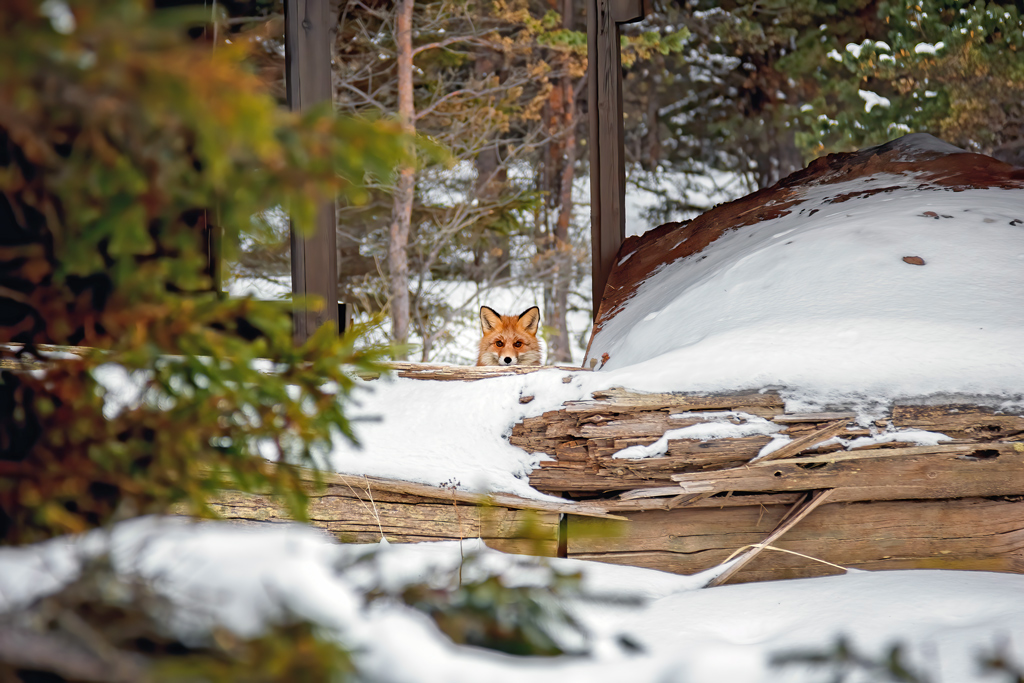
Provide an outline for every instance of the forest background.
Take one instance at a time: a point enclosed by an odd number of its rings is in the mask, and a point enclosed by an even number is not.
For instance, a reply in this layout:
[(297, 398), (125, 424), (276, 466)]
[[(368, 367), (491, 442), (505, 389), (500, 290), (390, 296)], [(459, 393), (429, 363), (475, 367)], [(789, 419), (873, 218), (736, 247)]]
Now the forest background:
[[(437, 0), (432, 2), (341, 0), (331, 6), (336, 28), (332, 58), (335, 107), (343, 113), (397, 118), (405, 128), (450, 149), (449, 160), (410, 160), (392, 177), (369, 180), (370, 202), (338, 205), (339, 295), (360, 322), (382, 313), (390, 321), (378, 329), (377, 341), (410, 342), (413, 360), (473, 363), (472, 334), (480, 304), (523, 308), (540, 303), (549, 363), (579, 362), (591, 320), (586, 84), (586, 4), (580, 0)], [(629, 206), (627, 235), (694, 216), (718, 204), (771, 185), (820, 155), (878, 144), (910, 132), (929, 132), (959, 147), (1024, 164), (1024, 4), (1020, 2), (879, 0), (691, 0), (656, 3), (645, 21), (623, 27), (624, 114)], [(282, 0), (224, 1), (212, 7), (215, 41), (258, 41), (260, 77), (284, 101)], [(239, 291), (289, 291), (288, 225), (283, 215), (246, 246), (230, 272)]]
[[(335, 109), (377, 119), (336, 118), (323, 108), (295, 116), (284, 110), (281, 5), (274, 0), (157, 2), (192, 5), (185, 14), (152, 13), (141, 0), (5, 0), (0, 5), (0, 486), (0, 544), (28, 543), (186, 504), (190, 512), (209, 515), (208, 495), (225, 488), (280, 493), (302, 520), (305, 490), (292, 464), (311, 464), (337, 431), (353, 436), (342, 407), (355, 384), (347, 367), (373, 371), (384, 349), (367, 347), (358, 327), (341, 339), (326, 329), (296, 349), (283, 308), (216, 296), (196, 231), (218, 226), (237, 278), (288, 281), (286, 215), (301, 230), (325, 195), (339, 201), (340, 299), (355, 305), (357, 318), (392, 317), (378, 336), (413, 340), (422, 359), (466, 360), (455, 333), (473, 323), (477, 307), (517, 284), (543, 305), (552, 360), (566, 360), (587, 333), (585, 324), (569, 334), (569, 317), (589, 319), (586, 121), (583, 4), (439, 2), (342, 2), (333, 6)], [(649, 209), (627, 226), (631, 232), (687, 216), (776, 180), (821, 153), (864, 146), (914, 131), (929, 131), (959, 146), (1021, 163), (1023, 77), (1021, 3), (760, 2), (660, 4), (643, 23), (627, 27), (624, 43), (625, 115), (631, 198), (644, 196)], [(135, 647), (164, 620), (157, 609), (143, 620), (124, 604), (149, 600), (145, 587), (110, 592), (111, 572), (99, 563), (74, 586), (20, 621), (57, 633), (50, 663), (66, 663), (62, 614), (93, 615), (108, 639)], [(209, 665), (226, 681), (250, 677), (224, 669), (226, 660), (265, 673), (268, 659), (301, 666), (345, 667), (346, 658), (270, 639), (247, 643), (214, 639)], [(318, 648), (313, 627), (300, 623), (282, 637)], [(450, 152), (414, 155), (414, 141), (402, 129), (438, 143), (417, 148)], [(81, 346), (74, 354), (40, 348), (42, 343)], [(182, 643), (158, 641), (179, 662)], [(459, 608), (465, 589), (441, 596)], [(537, 612), (526, 599), (523, 624)]]

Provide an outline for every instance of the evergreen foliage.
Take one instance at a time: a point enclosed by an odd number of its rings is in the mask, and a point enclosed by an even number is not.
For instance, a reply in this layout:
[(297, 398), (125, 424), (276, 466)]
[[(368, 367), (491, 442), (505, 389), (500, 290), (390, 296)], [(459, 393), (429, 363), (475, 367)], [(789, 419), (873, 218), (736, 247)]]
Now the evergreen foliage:
[[(365, 200), (364, 174), (387, 175), (405, 145), (394, 124), (333, 117), (328, 106), (299, 117), (282, 110), (246, 66), (247, 43), (216, 46), (188, 39), (186, 30), (198, 18), (185, 12), (151, 11), (141, 0), (77, 0), (71, 3), (16, 0), (0, 5), (0, 257), (0, 339), (4, 369), (0, 381), (0, 539), (6, 543), (32, 541), (187, 502), (191, 512), (210, 514), (204, 498), (218, 488), (267, 489), (286, 497), (296, 517), (304, 517), (304, 495), (290, 463), (309, 464), (336, 431), (353, 438), (340, 403), (354, 387), (347, 367), (370, 368), (382, 350), (356, 350), (357, 329), (341, 338), (324, 328), (301, 348), (294, 348), (287, 312), (275, 305), (219, 297), (203, 244), (208, 234), (221, 234), (224, 252), (231, 255), (240, 237), (255, 231), (262, 215), (284, 206), (299, 230), (310, 223), (317, 201), (336, 192), (352, 203)], [(48, 357), (43, 343), (90, 347), (74, 357)], [(253, 454), (256, 448), (281, 460), (276, 467)], [(42, 361), (42, 371), (23, 370)]]
[(746, 181), (724, 195), (726, 199), (769, 185), (821, 155), (880, 144), (909, 132), (927, 132), (970, 151), (990, 154), (1014, 164), (1024, 163), (1024, 30), (1021, 3), (1007, 0), (734, 0), (723, 2), (683, 0), (660, 5), (642, 28), (667, 33), (685, 25), (692, 33), (683, 52), (636, 61), (627, 71), (625, 91), (627, 148), (637, 184), (658, 191), (660, 173), (672, 171), (675, 185), (687, 185), (690, 193), (665, 193), (665, 202), (649, 216), (653, 223), (690, 216), (711, 207), (707, 203), (678, 201), (679, 194), (700, 199), (715, 174), (735, 175)]

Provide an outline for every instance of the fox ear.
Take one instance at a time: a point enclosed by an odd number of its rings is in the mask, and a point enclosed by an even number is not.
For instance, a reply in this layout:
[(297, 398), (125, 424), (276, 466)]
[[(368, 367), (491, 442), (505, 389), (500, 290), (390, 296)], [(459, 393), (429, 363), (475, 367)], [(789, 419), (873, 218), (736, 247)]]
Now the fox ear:
[(517, 317), (522, 323), (527, 332), (531, 334), (536, 334), (538, 328), (540, 317), (540, 312), (538, 306), (532, 306)]
[(489, 332), (500, 324), (500, 315), (492, 309), (486, 306), (482, 306), (480, 312), (482, 332), (486, 333)]

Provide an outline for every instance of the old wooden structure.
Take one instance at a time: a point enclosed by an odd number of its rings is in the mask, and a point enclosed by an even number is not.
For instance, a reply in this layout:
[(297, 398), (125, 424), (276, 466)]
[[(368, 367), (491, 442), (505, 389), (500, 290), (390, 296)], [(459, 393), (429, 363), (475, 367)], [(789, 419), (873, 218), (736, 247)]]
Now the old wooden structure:
[[(628, 518), (623, 534), (605, 534), (588, 519), (569, 518), (567, 556), (691, 573), (722, 563), (735, 552), (754, 548), (748, 562), (733, 581), (791, 578), (839, 572), (838, 566), (858, 568), (948, 568), (1024, 572), (1024, 417), (974, 405), (895, 405), (887, 416), (866, 427), (857, 423), (853, 413), (787, 414), (779, 397), (771, 393), (725, 395), (639, 394), (613, 390), (524, 421), (515, 428), (510, 441), (531, 452), (542, 451), (552, 456), (529, 479), (537, 489), (593, 504)], [(671, 430), (722, 418), (738, 424), (757, 418), (767, 419), (793, 440), (762, 458), (756, 457), (771, 439), (765, 435), (716, 439), (672, 438)], [(858, 448), (853, 440), (875, 432), (908, 428), (938, 432), (951, 438), (932, 445), (876, 440)], [(649, 444), (668, 436), (662, 455), (640, 459), (615, 457), (625, 447)], [(760, 552), (767, 546), (789, 552)]]
[[(591, 216), (593, 307), (595, 317), (615, 256), (624, 239), (625, 219), (625, 167), (623, 134), (620, 26), (641, 20), (650, 10), (650, 0), (586, 0), (589, 66), (587, 77), (591, 182)], [(329, 0), (285, 0), (286, 78), (289, 107), (299, 110), (331, 98), (330, 42), (333, 31), (329, 11)], [(326, 202), (319, 211), (314, 235), (304, 239), (293, 232), (291, 239), (293, 298), (315, 295), (326, 303), (321, 309), (297, 311), (294, 319), (296, 343), (300, 343), (323, 324), (339, 325), (339, 309), (334, 306), (337, 294), (337, 265), (336, 212), (332, 202)], [(567, 1), (562, 10), (571, 13), (572, 5)]]
[(625, 167), (623, 131), (622, 78), (619, 26), (641, 20), (649, 11), (649, 0), (587, 0), (588, 57), (588, 100), (590, 168), (593, 311), (596, 318), (603, 293), (617, 253), (625, 237)]
[[(285, 15), (286, 80), (288, 104), (292, 110), (299, 111), (332, 98), (331, 65), (331, 41), (334, 32), (330, 17), (328, 0), (285, 0)], [(318, 210), (313, 234), (305, 239), (292, 230), (291, 239), (293, 302), (312, 294), (324, 302), (321, 307), (296, 309), (293, 315), (294, 335), (297, 344), (301, 344), (320, 327), (326, 324), (340, 330), (339, 308), (336, 304), (338, 275), (337, 256), (336, 209), (333, 201), (326, 201)]]
[[(853, 413), (787, 413), (779, 396), (771, 392), (724, 395), (643, 394), (611, 389), (516, 424), (509, 442), (527, 451), (550, 456), (529, 477), (534, 488), (565, 498), (565, 503), (538, 502), (506, 494), (488, 496), (378, 478), (325, 474), (326, 489), (311, 492), (310, 521), (344, 540), (373, 542), (383, 537), (394, 542), (480, 538), (499, 550), (603, 561), (689, 574), (709, 569), (739, 554), (741, 561), (717, 581), (740, 582), (826, 575), (854, 569), (937, 568), (1024, 572), (1024, 417), (974, 405), (897, 405), (871, 425), (860, 425)], [(670, 431), (715, 420), (741, 424), (761, 419), (791, 438), (786, 445), (758, 459), (771, 437), (763, 434), (703, 440)], [(535, 372), (542, 368), (469, 368), (404, 363), (393, 368), (401, 377), (437, 381), (477, 381), (505, 374)], [(268, 498), (225, 492), (214, 506), (227, 519), (273, 521), (286, 517), (281, 506)], [(906, 428), (936, 432), (949, 436), (933, 445), (877, 439), (860, 447), (854, 440), (875, 433), (897, 434)], [(664, 438), (663, 454), (640, 459), (615, 457), (622, 448), (651, 445)]]
[[(344, 542), (375, 543), (383, 538), (391, 542), (410, 542), (481, 539), (489, 546), (502, 551), (543, 556), (566, 555), (566, 525), (560, 523), (568, 513), (593, 519), (622, 520), (621, 516), (608, 513), (599, 503), (555, 503), (521, 498), (510, 494), (483, 495), (407, 482), (368, 477), (320, 473), (323, 488), (313, 486), (314, 472), (303, 472), (310, 483), (308, 515), (312, 525), (323, 529)], [(287, 512), (280, 502), (269, 497), (224, 490), (210, 505), (224, 519), (240, 522), (263, 523), (289, 520)]]

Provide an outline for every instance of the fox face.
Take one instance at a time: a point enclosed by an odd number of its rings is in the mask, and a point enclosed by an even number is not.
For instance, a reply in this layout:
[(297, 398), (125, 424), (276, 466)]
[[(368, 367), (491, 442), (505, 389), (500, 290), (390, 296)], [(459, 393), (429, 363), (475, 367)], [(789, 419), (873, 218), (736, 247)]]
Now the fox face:
[(541, 365), (541, 349), (536, 334), (538, 329), (540, 315), (539, 308), (535, 306), (528, 309), (518, 316), (502, 316), (489, 307), (483, 306), (480, 310), (482, 334), (477, 366), (509, 366), (518, 365), (537, 366)]

